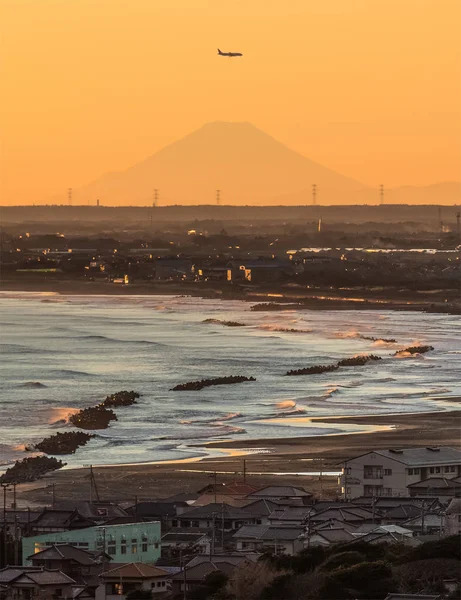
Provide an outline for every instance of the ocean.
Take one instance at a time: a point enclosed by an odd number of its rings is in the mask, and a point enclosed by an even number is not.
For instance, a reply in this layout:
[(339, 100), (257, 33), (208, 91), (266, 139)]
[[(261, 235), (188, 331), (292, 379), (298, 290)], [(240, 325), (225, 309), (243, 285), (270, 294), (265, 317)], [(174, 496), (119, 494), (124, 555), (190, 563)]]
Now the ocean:
[[(107, 429), (95, 432), (96, 437), (73, 455), (64, 457), (69, 466), (133, 463), (190, 458), (210, 454), (205, 443), (213, 440), (260, 439), (281, 437), (316, 436), (365, 430), (364, 425), (309, 422), (312, 417), (440, 411), (458, 408), (449, 398), (461, 395), (461, 321), (459, 316), (387, 311), (315, 311), (253, 312), (247, 302), (171, 296), (78, 296), (43, 293), (0, 293), (0, 464), (5, 465), (25, 456), (24, 447), (54, 433), (73, 430), (66, 417), (76, 410), (99, 403), (109, 394), (127, 389), (143, 394), (135, 406), (116, 409), (118, 420)], [(331, 364), (339, 359), (369, 353), (380, 355), (384, 360), (314, 376), (286, 377), (286, 371), (318, 364)], [(200, 391), (169, 391), (178, 383), (229, 375), (255, 376), (256, 381), (204, 388)], [(397, 350), (419, 343), (434, 345), (435, 351), (419, 356), (392, 356)], [(227, 327), (219, 321), (238, 321), (246, 327)], [(395, 343), (381, 340), (395, 338)]]

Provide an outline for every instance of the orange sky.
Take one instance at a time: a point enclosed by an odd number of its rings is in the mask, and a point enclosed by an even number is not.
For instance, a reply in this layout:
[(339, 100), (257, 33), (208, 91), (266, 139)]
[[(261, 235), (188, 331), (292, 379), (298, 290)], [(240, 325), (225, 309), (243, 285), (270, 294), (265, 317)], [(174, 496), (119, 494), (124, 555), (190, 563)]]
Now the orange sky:
[[(369, 185), (425, 184), (461, 179), (461, 44), (460, 40), (461, 0), (0, 0), (1, 54), (2, 204), (39, 203), (60, 192), (64, 204), (66, 187), (77, 188), (106, 172), (126, 168), (209, 121), (249, 121), (307, 157)], [(245, 52), (242, 60), (216, 57), (216, 48)]]

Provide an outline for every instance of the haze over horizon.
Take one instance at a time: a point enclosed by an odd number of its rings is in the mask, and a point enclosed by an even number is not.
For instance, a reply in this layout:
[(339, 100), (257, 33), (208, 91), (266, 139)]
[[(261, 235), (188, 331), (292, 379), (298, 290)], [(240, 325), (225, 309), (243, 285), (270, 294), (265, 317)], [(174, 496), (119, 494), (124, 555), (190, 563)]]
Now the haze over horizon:
[[(309, 203), (311, 183), (319, 184), (319, 203), (377, 202), (377, 188), (382, 182), (387, 190), (411, 185), (394, 201), (458, 203), (461, 166), (461, 50), (458, 27), (461, 17), (461, 4), (456, 0), (392, 0), (371, 3), (367, 0), (288, 0), (282, 5), (275, 0), (232, 1), (221, 4), (206, 0), (156, 0), (111, 0), (71, 0), (65, 3), (40, 0), (5, 0), (0, 7), (3, 39), (2, 150), (0, 204), (43, 204), (52, 200), (66, 204), (68, 187), (75, 189), (75, 203), (96, 202), (98, 186), (106, 173), (142, 173), (142, 165), (154, 157), (157, 168), (137, 179), (126, 176), (112, 201), (101, 187), (101, 201), (110, 204), (149, 203), (152, 188), (160, 188), (160, 202), (214, 202), (214, 188), (222, 188), (222, 203)], [(267, 147), (248, 153), (259, 143), (253, 134), (248, 149), (236, 141), (222, 163), (208, 148), (195, 162), (187, 155), (185, 141), (205, 124), (228, 123), (252, 123), (267, 141)], [(242, 58), (230, 59), (216, 56), (218, 48), (243, 52)], [(168, 148), (178, 150), (176, 176), (173, 163), (166, 169)], [(373, 192), (350, 196), (352, 183)], [(230, 137), (224, 134), (219, 150), (222, 158)], [(333, 199), (325, 191), (336, 190)], [(111, 175), (113, 190), (117, 176)]]

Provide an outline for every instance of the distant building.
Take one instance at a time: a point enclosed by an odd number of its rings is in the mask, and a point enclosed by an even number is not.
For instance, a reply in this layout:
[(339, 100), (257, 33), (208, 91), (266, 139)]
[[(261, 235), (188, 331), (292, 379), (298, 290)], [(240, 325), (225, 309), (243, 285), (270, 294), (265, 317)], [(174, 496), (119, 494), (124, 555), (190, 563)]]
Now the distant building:
[(361, 496), (410, 496), (411, 485), (425, 480), (432, 476), (442, 476), (447, 479), (454, 479), (461, 476), (461, 449), (447, 447), (419, 447), (415, 448), (380, 450), (370, 452), (345, 461), (340, 480), (343, 498), (351, 499)]
[(70, 577), (59, 571), (53, 571), (36, 567), (12, 566), (0, 570), (0, 582), (2, 597), (8, 600), (28, 600), (32, 598), (38, 598), (41, 600), (57, 600), (74, 597), (72, 587), (76, 582)]
[(99, 526), (76, 530), (64, 531), (23, 538), (22, 542), (23, 564), (30, 564), (29, 557), (34, 554), (54, 545), (67, 544), (93, 552), (97, 551), (106, 552), (115, 563), (141, 562), (155, 562), (161, 555), (161, 539), (160, 522), (150, 522)]
[(160, 598), (167, 595), (171, 588), (171, 575), (167, 570), (151, 565), (136, 562), (128, 564), (122, 565), (104, 572), (99, 576), (103, 584), (96, 589), (95, 600), (124, 600), (129, 592), (140, 590), (150, 591), (153, 598)]

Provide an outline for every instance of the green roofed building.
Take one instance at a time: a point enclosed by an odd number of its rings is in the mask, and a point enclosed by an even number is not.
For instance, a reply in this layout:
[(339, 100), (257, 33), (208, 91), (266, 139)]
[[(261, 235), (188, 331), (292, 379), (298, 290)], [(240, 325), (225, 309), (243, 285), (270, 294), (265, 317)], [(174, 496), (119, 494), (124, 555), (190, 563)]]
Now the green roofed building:
[(90, 551), (105, 551), (112, 559), (113, 563), (152, 563), (157, 561), (161, 553), (161, 532), (160, 521), (98, 526), (80, 529), (50, 533), (22, 538), (22, 556), (24, 565), (30, 564), (28, 557), (53, 545), (67, 544)]

